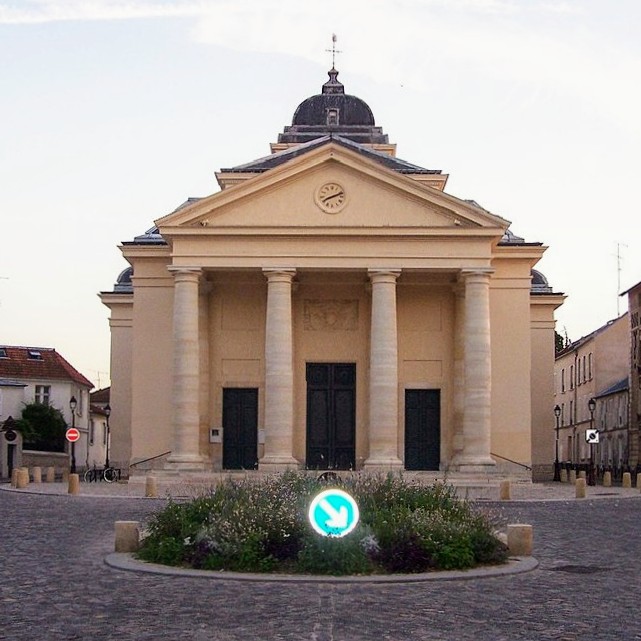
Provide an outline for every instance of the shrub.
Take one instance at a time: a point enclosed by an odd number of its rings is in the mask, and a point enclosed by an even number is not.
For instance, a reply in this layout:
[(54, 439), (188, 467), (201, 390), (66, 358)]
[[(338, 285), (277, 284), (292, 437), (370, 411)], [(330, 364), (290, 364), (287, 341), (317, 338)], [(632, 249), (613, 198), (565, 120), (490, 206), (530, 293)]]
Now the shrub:
[(142, 559), (174, 565), (187, 565), (198, 568), (261, 572), (280, 571), (322, 574), (362, 574), (376, 572), (408, 573), (440, 569), (461, 569), (480, 564), (505, 562), (507, 549), (494, 535), (496, 525), (490, 517), (475, 510), (469, 503), (458, 499), (453, 488), (442, 483), (426, 486), (407, 482), (399, 475), (355, 475), (334, 483), (352, 494), (359, 506), (361, 521), (353, 532), (342, 538), (317, 536), (307, 522), (307, 510), (313, 496), (328, 486), (303, 473), (289, 472), (260, 480), (226, 481), (211, 488), (206, 494), (186, 503), (171, 502), (152, 518), (139, 555)]

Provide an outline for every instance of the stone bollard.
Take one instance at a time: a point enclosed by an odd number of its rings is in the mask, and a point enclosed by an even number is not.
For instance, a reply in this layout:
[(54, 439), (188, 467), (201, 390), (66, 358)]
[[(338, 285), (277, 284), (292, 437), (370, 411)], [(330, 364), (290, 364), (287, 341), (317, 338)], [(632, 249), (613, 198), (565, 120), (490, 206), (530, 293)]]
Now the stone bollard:
[(138, 551), (140, 544), (140, 523), (137, 521), (115, 521), (115, 552), (126, 553)]
[(17, 473), (16, 486), (17, 489), (22, 489), (26, 488), (29, 484), (29, 473), (28, 468), (19, 468)]
[(80, 491), (79, 474), (69, 474), (68, 479), (68, 494), (74, 495), (78, 495)]
[(36, 483), (41, 483), (42, 481), (42, 471), (41, 467), (37, 466), (36, 465), (33, 469), (32, 474), (33, 482)]
[(622, 483), (622, 487), (628, 489), (632, 488), (631, 477), (631, 473), (629, 472), (625, 472), (624, 474), (623, 472)]
[(509, 524), (507, 527), (507, 543), (510, 555), (517, 556), (531, 556), (533, 548), (533, 530), (531, 525), (527, 524)]
[(500, 490), (499, 497), (501, 501), (507, 500), (511, 500), (511, 488), (509, 480), (503, 480), (500, 484)]
[(145, 497), (152, 498), (157, 498), (158, 494), (157, 485), (157, 479), (152, 476), (147, 476), (145, 484)]
[(580, 499), (586, 498), (586, 478), (577, 478), (575, 485), (575, 498)]
[(11, 480), (11, 486), (15, 488), (17, 487), (17, 480), (18, 476), (19, 468), (14, 467), (13, 469), (12, 467)]
[(567, 469), (565, 468), (561, 468), (560, 473), (560, 481), (563, 483), (567, 483), (568, 481), (568, 476)]
[(603, 477), (603, 486), (606, 487), (611, 487), (612, 485), (612, 479), (611, 472), (609, 471), (605, 471)]
[(580, 469), (578, 478), (585, 479), (587, 479), (587, 474), (586, 470), (581, 470)]
[(569, 471), (569, 483), (573, 485), (575, 485), (577, 477), (576, 474), (576, 470), (573, 469)]
[(52, 466), (46, 467), (45, 480), (48, 483), (54, 483), (55, 481), (55, 467)]

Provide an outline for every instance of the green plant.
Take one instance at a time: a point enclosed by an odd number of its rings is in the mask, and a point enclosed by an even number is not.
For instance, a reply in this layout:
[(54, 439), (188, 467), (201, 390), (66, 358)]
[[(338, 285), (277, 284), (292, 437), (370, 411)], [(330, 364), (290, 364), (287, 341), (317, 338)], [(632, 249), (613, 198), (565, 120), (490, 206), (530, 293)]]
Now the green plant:
[(23, 435), (25, 449), (56, 452), (65, 452), (65, 435), (67, 424), (60, 410), (50, 405), (41, 403), (31, 403), (24, 405), (20, 419), (16, 421), (17, 428)]
[(171, 502), (151, 519), (139, 556), (147, 560), (176, 565), (186, 564), (198, 568), (261, 572), (272, 571), (293, 571), (318, 574), (362, 574), (376, 572), (408, 573), (442, 569), (468, 568), (480, 563), (502, 563), (507, 557), (505, 546), (493, 535), (497, 525), (488, 515), (476, 511), (472, 505), (457, 498), (454, 489), (442, 483), (426, 486), (407, 482), (399, 475), (354, 475), (335, 483), (353, 495), (360, 507), (361, 521), (355, 531), (342, 538), (317, 536), (307, 522), (307, 509), (314, 495), (328, 486), (303, 473), (289, 472), (260, 480), (226, 481), (214, 486), (205, 494), (185, 503)]

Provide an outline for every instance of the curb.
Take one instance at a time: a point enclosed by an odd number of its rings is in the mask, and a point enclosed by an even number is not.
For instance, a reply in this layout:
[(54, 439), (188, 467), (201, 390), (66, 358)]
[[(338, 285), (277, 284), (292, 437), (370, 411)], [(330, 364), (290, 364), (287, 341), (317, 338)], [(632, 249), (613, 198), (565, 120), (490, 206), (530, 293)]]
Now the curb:
[(120, 570), (179, 577), (203, 578), (211, 580), (280, 583), (347, 584), (351, 583), (368, 584), (382, 584), (417, 583), (431, 581), (473, 580), (518, 574), (532, 571), (538, 567), (539, 563), (534, 557), (511, 557), (507, 563), (499, 566), (488, 566), (466, 570), (447, 571), (402, 575), (332, 576), (242, 573), (236, 572), (200, 570), (160, 565), (136, 560), (131, 553), (111, 553), (105, 557), (105, 564), (112, 568)]

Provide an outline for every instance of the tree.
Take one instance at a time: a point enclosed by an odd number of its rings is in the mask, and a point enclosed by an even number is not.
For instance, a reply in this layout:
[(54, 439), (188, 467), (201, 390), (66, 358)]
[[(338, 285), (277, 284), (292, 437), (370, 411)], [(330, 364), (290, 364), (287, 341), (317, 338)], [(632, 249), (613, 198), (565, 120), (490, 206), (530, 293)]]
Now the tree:
[(39, 403), (32, 403), (24, 405), (21, 418), (17, 422), (17, 428), (22, 432), (24, 449), (55, 452), (65, 452), (65, 434), (67, 425), (61, 411), (50, 405)]

